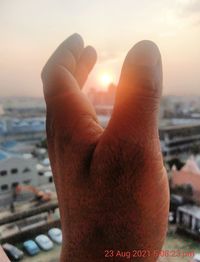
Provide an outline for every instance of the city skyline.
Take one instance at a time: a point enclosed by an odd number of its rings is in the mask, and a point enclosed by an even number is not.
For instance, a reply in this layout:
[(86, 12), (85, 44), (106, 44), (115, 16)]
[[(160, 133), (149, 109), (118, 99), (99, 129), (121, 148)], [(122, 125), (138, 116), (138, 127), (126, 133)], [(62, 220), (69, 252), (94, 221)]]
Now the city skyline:
[(101, 79), (105, 74), (110, 75), (114, 83), (117, 83), (123, 61), (128, 50), (137, 42), (143, 39), (150, 39), (157, 43), (162, 54), (164, 71), (164, 94), (183, 95), (200, 95), (200, 76), (199, 72), (200, 64), (200, 22), (199, 18), (200, 10), (200, 2), (196, 0), (167, 0), (161, 1), (155, 0), (151, 1), (143, 0), (139, 2), (130, 0), (104, 1), (75, 0), (69, 5), (65, 1), (45, 0), (41, 2), (20, 0), (16, 2), (9, 0), (2, 0), (0, 4), (0, 26), (2, 39), (0, 49), (0, 74), (1, 96), (42, 96), (42, 86), (40, 78), (40, 72), (47, 59), (57, 45), (72, 33), (77, 32), (81, 34), (85, 40), (85, 44), (91, 44), (97, 49), (98, 61), (86, 84), (86, 90), (91, 87), (101, 88), (102, 84)]

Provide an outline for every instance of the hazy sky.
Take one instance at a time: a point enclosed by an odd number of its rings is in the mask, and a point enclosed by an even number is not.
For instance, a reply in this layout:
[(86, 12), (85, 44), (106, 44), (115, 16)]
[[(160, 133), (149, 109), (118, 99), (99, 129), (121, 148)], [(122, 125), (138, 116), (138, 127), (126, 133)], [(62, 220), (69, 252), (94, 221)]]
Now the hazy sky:
[(100, 85), (99, 78), (105, 72), (112, 74), (117, 82), (122, 62), (128, 50), (138, 41), (145, 39), (151, 39), (157, 43), (162, 53), (164, 72), (164, 94), (200, 94), (200, 0), (95, 0), (0, 0), (0, 96), (9, 95), (42, 96), (42, 87), (40, 79), (40, 72), (43, 65), (49, 56), (59, 43), (72, 33), (77, 32), (83, 36), (86, 44), (92, 44), (98, 51), (98, 61), (96, 66), (87, 82), (86, 87)]

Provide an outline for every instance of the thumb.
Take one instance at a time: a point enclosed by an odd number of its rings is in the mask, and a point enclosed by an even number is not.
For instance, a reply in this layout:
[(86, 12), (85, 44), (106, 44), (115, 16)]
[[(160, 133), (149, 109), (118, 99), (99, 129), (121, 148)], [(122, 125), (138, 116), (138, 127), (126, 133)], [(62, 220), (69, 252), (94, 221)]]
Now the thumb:
[(108, 132), (114, 132), (115, 136), (123, 137), (127, 138), (132, 137), (143, 142), (145, 138), (149, 139), (157, 137), (158, 130), (157, 125), (159, 106), (160, 99), (162, 91), (162, 67), (161, 56), (158, 47), (153, 42), (145, 40), (138, 43), (128, 52), (123, 65), (119, 82), (117, 89), (116, 98), (113, 113), (108, 128)]

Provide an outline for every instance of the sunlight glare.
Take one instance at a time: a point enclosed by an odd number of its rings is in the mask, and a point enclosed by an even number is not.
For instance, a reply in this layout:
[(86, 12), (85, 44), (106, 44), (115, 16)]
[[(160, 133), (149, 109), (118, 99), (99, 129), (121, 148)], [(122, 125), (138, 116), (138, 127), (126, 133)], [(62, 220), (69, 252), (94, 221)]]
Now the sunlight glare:
[(113, 84), (113, 76), (111, 74), (107, 73), (103, 73), (100, 77), (100, 81), (103, 87), (108, 87), (108, 84), (109, 86), (112, 82)]

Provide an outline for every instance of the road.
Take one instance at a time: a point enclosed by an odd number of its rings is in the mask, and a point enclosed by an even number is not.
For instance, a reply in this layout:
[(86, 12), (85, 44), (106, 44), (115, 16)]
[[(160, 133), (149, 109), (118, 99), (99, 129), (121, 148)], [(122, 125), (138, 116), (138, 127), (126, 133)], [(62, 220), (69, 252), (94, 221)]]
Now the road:
[(60, 251), (61, 247), (55, 244), (53, 249), (50, 251), (39, 251), (41, 252), (37, 255), (32, 257), (28, 256), (24, 256), (26, 257), (21, 261), (26, 262), (58, 262), (59, 260)]

